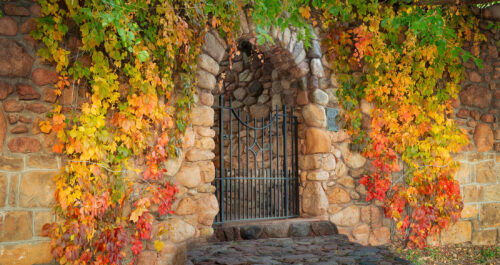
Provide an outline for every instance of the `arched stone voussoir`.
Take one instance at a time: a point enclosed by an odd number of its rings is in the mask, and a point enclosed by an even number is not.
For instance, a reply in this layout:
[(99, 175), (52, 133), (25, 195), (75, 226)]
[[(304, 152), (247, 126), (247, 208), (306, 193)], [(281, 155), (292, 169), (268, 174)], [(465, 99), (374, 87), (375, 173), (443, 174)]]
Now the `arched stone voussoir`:
[(205, 53), (209, 55), (218, 63), (220, 63), (224, 57), (226, 53), (226, 49), (227, 45), (226, 45), (224, 40), (216, 33), (211, 32), (207, 32), (204, 39), (205, 43), (203, 44), (202, 49)]

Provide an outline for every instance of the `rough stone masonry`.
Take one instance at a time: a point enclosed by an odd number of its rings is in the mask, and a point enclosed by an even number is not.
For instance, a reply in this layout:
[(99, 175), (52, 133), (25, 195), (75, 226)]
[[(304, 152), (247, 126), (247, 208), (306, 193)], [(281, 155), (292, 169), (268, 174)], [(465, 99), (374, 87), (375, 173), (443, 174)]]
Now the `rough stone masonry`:
[[(166, 243), (161, 253), (154, 251), (153, 245), (148, 245), (140, 258), (140, 264), (151, 264), (157, 261), (166, 264), (182, 264), (185, 260), (185, 244), (195, 238), (203, 238), (213, 234), (212, 222), (219, 209), (213, 182), (215, 175), (214, 97), (222, 74), (235, 76), (224, 88), (228, 97), (233, 97), (257, 116), (276, 103), (296, 105), (299, 122), (301, 215), (331, 221), (352, 241), (367, 245), (379, 245), (389, 242), (391, 236), (389, 224), (378, 205), (364, 202), (365, 190), (358, 180), (369, 163), (359, 154), (348, 149), (349, 136), (344, 131), (332, 132), (326, 130), (325, 107), (339, 107), (335, 94), (338, 84), (319, 46), (321, 34), (317, 32), (311, 49), (306, 51), (295, 30), (286, 28), (281, 30), (274, 29), (270, 32), (276, 44), (267, 50), (273, 68), (269, 81), (260, 79), (258, 69), (235, 64), (231, 70), (224, 62), (228, 60), (226, 43), (214, 30), (207, 34), (198, 65), (198, 86), (191, 128), (187, 130), (182, 157), (167, 161), (169, 176), (179, 186), (180, 192), (174, 207), (176, 213), (169, 220), (156, 220), (155, 228), (167, 222), (173, 230), (162, 238)], [(56, 141), (56, 135), (42, 133), (38, 125), (56, 100), (65, 107), (77, 107), (85, 100), (83, 91), (67, 89), (60, 97), (55, 95), (53, 85), (59, 78), (53, 66), (45, 64), (35, 55), (39, 44), (28, 35), (36, 27), (34, 18), (41, 16), (40, 5), (29, 1), (0, 2), (4, 15), (0, 21), (0, 264), (41, 264), (51, 262), (49, 240), (41, 235), (41, 228), (45, 223), (57, 220), (52, 211), (54, 204), (54, 185), (52, 176), (60, 170), (65, 160), (50, 152)], [(465, 205), (461, 221), (432, 242), (449, 243), (498, 244), (500, 224), (500, 132), (498, 125), (500, 106), (500, 64), (496, 43), (500, 36), (500, 32), (486, 27), (488, 21), (483, 21), (482, 26), (488, 39), (477, 51), (484, 63), (484, 69), (467, 62), (467, 80), (458, 99), (453, 101), (456, 121), (468, 131), (472, 144), (456, 157), (462, 164), (457, 176), (460, 182)], [(249, 35), (254, 26), (242, 13), (241, 36)], [(75, 39), (67, 47), (72, 51), (77, 51), (78, 43)], [(364, 115), (370, 116), (370, 104), (362, 104)], [(262, 81), (262, 87), (249, 85), (256, 80)]]

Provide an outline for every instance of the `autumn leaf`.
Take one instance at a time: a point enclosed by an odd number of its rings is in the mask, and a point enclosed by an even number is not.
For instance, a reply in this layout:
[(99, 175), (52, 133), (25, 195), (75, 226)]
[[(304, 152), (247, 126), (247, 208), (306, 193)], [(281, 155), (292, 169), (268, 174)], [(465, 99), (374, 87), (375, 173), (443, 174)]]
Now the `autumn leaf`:
[(307, 19), (309, 19), (311, 16), (310, 12), (311, 10), (309, 6), (303, 6), (299, 8), (299, 11), (302, 16)]
[(51, 123), (48, 121), (41, 121), (39, 124), (40, 130), (44, 133), (49, 134), (52, 128), (52, 127)]
[(155, 240), (154, 245), (155, 250), (158, 252), (160, 252), (163, 248), (164, 246), (164, 242), (159, 240)]
[(64, 144), (60, 143), (59, 143), (55, 145), (54, 145), (52, 149), (53, 151), (54, 152), (60, 154), (61, 154), (64, 148)]
[(137, 207), (131, 214), (129, 220), (135, 223), (137, 222), (140, 216), (142, 216), (143, 213), (147, 211), (147, 209), (145, 207), (141, 206), (139, 207)]

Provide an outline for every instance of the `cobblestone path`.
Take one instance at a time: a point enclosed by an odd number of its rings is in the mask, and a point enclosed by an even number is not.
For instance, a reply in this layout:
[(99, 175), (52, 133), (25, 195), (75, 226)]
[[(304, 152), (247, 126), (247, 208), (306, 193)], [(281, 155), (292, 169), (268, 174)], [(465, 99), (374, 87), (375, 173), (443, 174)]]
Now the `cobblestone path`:
[(385, 247), (367, 247), (351, 242), (344, 235), (331, 235), (326, 236), (295, 238), (273, 238), (253, 240), (232, 241), (209, 243), (205, 243), (197, 245), (188, 252), (188, 265), (192, 264), (197, 265), (209, 265), (218, 264), (230, 265), (246, 264), (294, 264), (337, 265), (346, 264), (373, 265), (410, 264), (408, 261), (398, 258)]

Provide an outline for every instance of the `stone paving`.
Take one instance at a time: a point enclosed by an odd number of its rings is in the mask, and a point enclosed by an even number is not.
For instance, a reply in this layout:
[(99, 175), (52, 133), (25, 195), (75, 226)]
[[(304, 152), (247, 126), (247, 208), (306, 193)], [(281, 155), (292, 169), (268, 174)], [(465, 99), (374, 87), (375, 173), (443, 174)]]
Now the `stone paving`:
[(372, 265), (411, 264), (408, 261), (398, 258), (385, 247), (367, 247), (349, 241), (345, 235), (330, 235), (325, 236), (294, 238), (273, 238), (253, 240), (230, 241), (222, 242), (202, 243), (195, 246), (187, 253), (188, 265), (208, 265), (219, 264), (224, 265), (257, 264), (291, 264), (338, 265), (347, 264)]

